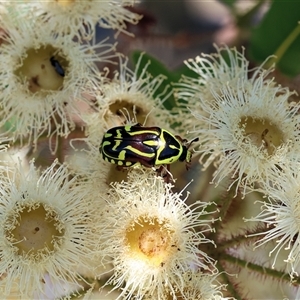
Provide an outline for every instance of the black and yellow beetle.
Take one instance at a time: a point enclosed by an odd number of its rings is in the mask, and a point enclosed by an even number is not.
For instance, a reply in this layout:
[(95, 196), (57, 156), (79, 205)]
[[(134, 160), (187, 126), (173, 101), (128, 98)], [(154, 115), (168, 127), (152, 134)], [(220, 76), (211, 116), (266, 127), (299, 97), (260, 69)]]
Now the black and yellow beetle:
[(197, 138), (188, 143), (186, 140), (174, 135), (168, 131), (159, 127), (145, 127), (138, 123), (139, 124), (115, 127), (108, 130), (105, 134), (99, 149), (102, 154), (104, 160), (122, 167), (129, 167), (137, 163), (147, 167), (152, 167), (164, 165), (168, 165), (176, 161), (186, 161), (187, 167), (191, 161), (192, 153), (188, 148), (190, 147), (191, 143), (198, 140)]

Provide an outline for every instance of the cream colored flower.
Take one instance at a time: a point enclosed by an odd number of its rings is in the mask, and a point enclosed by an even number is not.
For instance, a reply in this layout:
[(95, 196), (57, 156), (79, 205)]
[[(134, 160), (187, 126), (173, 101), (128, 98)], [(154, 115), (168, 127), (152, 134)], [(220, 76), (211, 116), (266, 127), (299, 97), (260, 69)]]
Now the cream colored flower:
[(105, 198), (107, 202), (103, 215), (99, 216), (101, 220), (99, 231), (99, 252), (104, 257), (113, 258), (114, 274), (106, 283), (107, 285), (114, 284), (116, 289), (122, 287), (120, 298), (130, 299), (134, 296), (140, 299), (146, 294), (154, 295), (154, 299), (160, 299), (168, 286), (173, 293), (175, 288), (182, 291), (184, 286), (181, 276), (192, 269), (200, 269), (209, 272), (215, 271), (213, 261), (206, 253), (201, 250), (201, 245), (212, 242), (204, 236), (204, 232), (212, 230), (208, 220), (200, 219), (206, 214), (205, 210), (206, 204), (198, 202), (190, 208), (182, 197), (182, 193), (175, 193), (171, 191), (172, 186), (167, 184), (151, 170), (132, 167), (129, 173), (127, 182), (115, 183), (109, 193)]
[[(258, 78), (254, 83), (252, 90), (244, 90), (244, 86), (242, 83), (239, 90), (236, 94), (231, 87), (227, 85), (222, 88), (222, 97), (215, 96), (218, 103), (214, 109), (203, 106), (209, 113), (209, 118), (204, 118), (207, 127), (196, 130), (202, 143), (199, 153), (202, 152), (201, 161), (208, 153), (209, 157), (203, 166), (207, 167), (213, 160), (216, 160), (217, 170), (214, 176), (214, 181), (219, 182), (229, 174), (238, 184), (245, 183), (245, 185), (250, 185), (255, 182), (264, 182), (269, 181), (278, 168), (290, 162), (297, 162), (300, 158), (299, 154), (300, 146), (298, 142), (299, 130), (297, 126), (298, 121), (295, 115), (298, 109), (297, 107), (288, 110), (287, 101), (291, 93), (287, 90), (279, 86), (274, 88), (270, 82), (266, 84), (262, 78)], [(203, 120), (200, 114), (194, 113), (195, 117)]]
[(93, 45), (80, 45), (70, 40), (51, 35), (46, 24), (41, 23), (32, 15), (26, 19), (18, 18), (16, 11), (12, 11), (7, 15), (1, 17), (0, 25), (7, 33), (1, 46), (0, 65), (0, 74), (1, 78), (0, 85), (2, 91), (1, 96), (0, 126), (4, 126), (13, 138), (22, 140), (27, 139), (34, 142), (43, 134), (49, 136), (55, 133), (61, 136), (67, 136), (75, 125), (68, 115), (74, 112), (78, 114), (75, 97), (79, 97), (84, 101), (88, 101), (79, 96), (79, 87), (85, 84), (89, 77), (93, 76), (91, 70), (95, 68), (94, 62), (106, 60), (112, 47), (104, 43)]
[[(99, 81), (91, 80), (89, 90), (91, 95), (96, 98), (97, 108), (93, 111), (83, 117), (86, 125), (87, 142), (99, 146), (103, 136), (99, 130), (100, 128), (106, 130), (112, 127), (128, 124), (133, 124), (140, 123), (146, 126), (156, 126), (169, 129), (168, 120), (170, 117), (169, 112), (163, 106), (163, 102), (171, 95), (167, 91), (167, 87), (163, 89), (165, 82), (165, 77), (161, 75), (153, 78), (147, 71), (150, 62), (142, 68), (141, 65), (142, 54), (133, 72), (127, 65), (129, 60), (120, 58), (119, 71), (115, 73), (114, 77), (111, 81), (105, 76), (99, 76)], [(161, 88), (162, 92), (158, 94), (157, 93)]]
[[(190, 59), (184, 62), (197, 76), (193, 77), (183, 77), (180, 85), (182, 88), (179, 95), (188, 100), (196, 95), (205, 95), (206, 102), (214, 102), (215, 97), (214, 94), (221, 91), (225, 83), (237, 88), (240, 81), (243, 80), (250, 88), (256, 78), (262, 75), (266, 76), (271, 70), (265, 70), (260, 66), (249, 70), (249, 62), (244, 55), (244, 48), (241, 53), (235, 48), (230, 49), (226, 46), (220, 48), (216, 46), (216, 53), (210, 54), (202, 54), (194, 59)], [(215, 93), (212, 94), (212, 89)], [(250, 78), (250, 72), (252, 73)]]
[(95, 289), (97, 288), (92, 288), (86, 292), (85, 295), (82, 296), (75, 299), (90, 300), (115, 300), (121, 294), (117, 291), (113, 291), (111, 292), (107, 291), (109, 290), (103, 289), (99, 291)]
[(166, 285), (166, 289), (164, 295), (159, 298), (154, 294), (149, 294), (142, 298), (145, 300), (159, 299), (162, 300), (176, 300), (180, 299), (193, 300), (225, 300), (229, 299), (233, 300), (235, 298), (224, 298), (221, 289), (226, 290), (225, 285), (218, 283), (217, 278), (218, 274), (210, 275), (199, 272), (194, 272), (191, 271), (183, 273), (178, 280), (182, 280), (184, 288), (180, 290), (175, 286), (170, 289)]
[[(225, 83), (229, 83), (234, 86), (241, 78), (247, 79), (248, 75), (248, 65), (249, 63), (244, 56), (244, 53), (240, 53), (236, 49), (222, 48), (216, 47), (217, 53), (209, 55), (205, 54), (198, 56), (194, 59), (190, 59), (184, 62), (188, 68), (195, 73), (194, 77), (183, 76), (178, 87), (177, 96), (181, 99), (188, 101), (188, 103), (193, 102), (193, 104), (197, 105), (198, 96), (203, 95), (207, 102), (214, 102), (214, 97), (211, 92), (212, 88), (217, 91), (221, 89)], [(224, 55), (226, 55), (228, 59), (225, 59)]]
[(235, 48), (230, 49), (226, 46), (220, 48), (215, 46), (217, 52), (212, 54), (202, 54), (194, 59), (190, 59), (184, 62), (190, 70), (194, 72), (194, 77), (183, 76), (179, 84), (176, 85), (175, 94), (180, 102), (178, 102), (179, 108), (177, 111), (177, 118), (183, 123), (181, 127), (183, 131), (193, 130), (195, 125), (199, 125), (199, 119), (196, 124), (194, 119), (188, 117), (190, 111), (197, 112), (201, 112), (204, 116), (209, 117), (208, 112), (201, 107), (204, 100), (208, 106), (210, 103), (214, 107), (216, 100), (215, 95), (220, 95), (224, 85), (228, 85), (232, 87), (233, 91), (237, 92), (241, 82), (244, 82), (244, 88), (251, 90), (255, 79), (260, 76), (266, 77), (272, 70), (264, 70), (261, 66), (253, 69), (249, 69), (249, 62), (244, 55), (244, 48), (241, 53)]
[(34, 12), (43, 22), (47, 23), (49, 30), (61, 35), (80, 38), (78, 39), (91, 39), (95, 34), (95, 29), (97, 24), (103, 28), (110, 28), (127, 33), (127, 24), (137, 24), (141, 16), (127, 9), (126, 6), (133, 6), (135, 0), (110, 0), (106, 1), (100, 0), (93, 1), (79, 0), (52, 0), (46, 1), (42, 0), (27, 1), (26, 6), (22, 9), (27, 9), (31, 7)]
[[(206, 169), (213, 161), (217, 168), (212, 181), (216, 183), (229, 176), (233, 179), (232, 184), (237, 183), (237, 189), (242, 182), (245, 187), (257, 181), (267, 182), (277, 168), (291, 161), (300, 161), (298, 137), (299, 133), (297, 115), (298, 107), (288, 108), (288, 98), (293, 94), (287, 89), (278, 86), (273, 80), (265, 79), (270, 70), (263, 71), (262, 66), (255, 69), (253, 77), (248, 79), (249, 74), (246, 59), (235, 51), (231, 55), (228, 49), (230, 64), (226, 66), (224, 59), (218, 53), (219, 63), (213, 57), (211, 62), (199, 59), (192, 67), (200, 73), (199, 84), (199, 93), (195, 93), (191, 101), (191, 113), (195, 116), (193, 133), (199, 135), (199, 153), (201, 153), (200, 161)], [(194, 65), (198, 66), (197, 70)]]
[(262, 212), (246, 221), (257, 221), (262, 222), (266, 225), (266, 229), (259, 233), (251, 235), (254, 236), (262, 236), (260, 240), (256, 243), (256, 247), (262, 246), (270, 241), (276, 242), (275, 247), (270, 251), (269, 256), (272, 257), (273, 261), (272, 267), (274, 268), (279, 254), (286, 253), (286, 257), (285, 261), (287, 264), (291, 275), (299, 276), (300, 264), (300, 196), (299, 163), (296, 172), (291, 169), (284, 168), (284, 172), (278, 172), (277, 178), (272, 182), (272, 186), (266, 186), (265, 191), (268, 196), (268, 201), (263, 202), (259, 201), (262, 205)]
[[(143, 69), (140, 66), (142, 55), (134, 71), (127, 66), (128, 60), (123, 60), (120, 58), (120, 69), (111, 81), (105, 76), (99, 76), (98, 81), (91, 81), (87, 91), (90, 96), (94, 95), (97, 102), (95, 108), (87, 114), (82, 117), (86, 124), (86, 133), (87, 137), (82, 140), (87, 143), (87, 148), (84, 152), (89, 158), (89, 162), (79, 171), (86, 179), (86, 184), (92, 184), (90, 190), (96, 193), (105, 189), (104, 182), (107, 187), (112, 182), (126, 180), (127, 169), (120, 170), (113, 164), (103, 161), (102, 154), (98, 151), (105, 133), (111, 127), (140, 123), (146, 126), (156, 126), (169, 129), (168, 120), (170, 117), (168, 112), (163, 106), (163, 102), (170, 94), (162, 88), (165, 79), (162, 75), (154, 78), (147, 72), (148, 63)], [(159, 89), (163, 90), (161, 94), (156, 95)]]
[(89, 202), (85, 201), (85, 197), (88, 192), (79, 186), (74, 186), (74, 180), (68, 180), (69, 174), (66, 166), (58, 166), (56, 162), (41, 174), (35, 168), (32, 162), (29, 171), (26, 175), (20, 167), (16, 168), (13, 178), (9, 177), (1, 178), (0, 217), (0, 242), (1, 246), (0, 253), (0, 273), (2, 277), (0, 283), (0, 292), (3, 297), (8, 296), (13, 288), (12, 283), (17, 283), (21, 299), (37, 297), (44, 298), (48, 284), (52, 287), (51, 292), (54, 298), (59, 297), (63, 292), (67, 294), (66, 286), (81, 287), (78, 281), (83, 279), (72, 269), (79, 261), (83, 264), (86, 260), (92, 257), (92, 245), (96, 237), (93, 231), (92, 213), (95, 208), (91, 209)]
[[(120, 181), (126, 177), (126, 173), (122, 171), (116, 169), (116, 165), (111, 164), (104, 161), (101, 154), (99, 150), (100, 142), (99, 145), (95, 146), (91, 144), (87, 145), (84, 149), (78, 150), (76, 148), (72, 155), (68, 156), (67, 160), (68, 166), (72, 174), (76, 174), (79, 182), (83, 187), (89, 191), (88, 197), (92, 200), (89, 201), (98, 201), (97, 205), (101, 205), (104, 203), (104, 199), (99, 199), (99, 195), (103, 195), (109, 188), (110, 183), (114, 181)], [(104, 131), (99, 130), (100, 135)], [(79, 141), (84, 142), (84, 138)], [(70, 143), (73, 144), (74, 140)]]

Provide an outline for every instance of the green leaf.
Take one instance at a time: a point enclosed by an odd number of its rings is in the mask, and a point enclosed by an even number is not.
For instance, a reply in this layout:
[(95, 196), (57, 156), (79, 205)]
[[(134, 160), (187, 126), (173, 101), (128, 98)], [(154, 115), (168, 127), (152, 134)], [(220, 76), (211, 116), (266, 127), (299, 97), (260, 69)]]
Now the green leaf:
[(184, 64), (183, 66), (182, 64), (182, 66), (178, 68), (174, 71), (175, 75), (178, 79), (177, 82), (181, 77), (182, 75), (193, 78), (198, 78), (199, 76), (199, 74), (198, 74), (192, 70)]
[(18, 122), (16, 117), (12, 117), (12, 118), (5, 122), (4, 127), (5, 131), (9, 131), (14, 132), (16, 130), (17, 126), (17, 122)]
[[(295, 34), (295, 30), (300, 20), (300, 1), (280, 1), (274, 0), (269, 10), (257, 28), (253, 30), (253, 34), (250, 40), (250, 54), (256, 61), (264, 61), (267, 57), (276, 53), (278, 56), (277, 66), (284, 74), (291, 76), (295, 76), (300, 73), (300, 36)], [(279, 51), (277, 49), (284, 49), (284, 53)], [(282, 45), (288, 45), (288, 47), (282, 47)]]
[[(161, 74), (165, 76), (166, 79), (159, 89), (155, 92), (154, 97), (158, 96), (161, 93), (165, 90), (168, 85), (167, 93), (172, 90), (172, 83), (178, 81), (181, 76), (170, 71), (159, 61), (153, 57), (148, 54), (144, 53), (140, 51), (134, 51), (132, 54), (132, 60), (136, 66), (139, 60), (139, 68), (138, 70), (139, 76), (142, 72), (143, 68), (147, 67), (147, 72), (151, 74), (154, 78), (155, 77)], [(172, 93), (166, 100), (163, 104), (166, 109), (169, 110), (176, 106), (176, 102)], [(149, 65), (149, 61), (151, 62)]]
[(233, 7), (236, 1), (237, 0), (221, 0), (219, 1), (230, 7)]

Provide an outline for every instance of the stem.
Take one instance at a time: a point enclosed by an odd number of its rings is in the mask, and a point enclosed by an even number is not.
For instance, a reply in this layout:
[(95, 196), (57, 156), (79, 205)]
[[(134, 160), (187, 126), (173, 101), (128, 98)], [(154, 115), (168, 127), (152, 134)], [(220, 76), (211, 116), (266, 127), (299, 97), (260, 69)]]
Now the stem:
[(64, 161), (64, 152), (63, 150), (64, 146), (63, 148), (64, 143), (63, 141), (63, 137), (59, 136), (58, 138), (57, 136), (57, 144), (58, 142), (57, 149), (57, 158), (60, 163), (63, 163)]
[(240, 296), (240, 295), (237, 294), (237, 290), (236, 288), (229, 279), (229, 277), (228, 275), (220, 263), (218, 261), (216, 265), (225, 284), (226, 284), (226, 288), (227, 290), (234, 299), (238, 300), (242, 300)]
[(220, 242), (217, 243), (217, 248), (218, 252), (222, 252), (226, 250), (227, 248), (232, 247), (236, 245), (239, 245), (244, 242), (249, 242), (249, 237), (248, 237), (245, 234), (241, 235), (234, 236), (229, 240), (227, 240)]
[(214, 227), (215, 231), (215, 232), (210, 235), (209, 236), (210, 239), (216, 240), (216, 237), (218, 234), (219, 229), (222, 228), (222, 225), (225, 218), (232, 203), (233, 199), (234, 199), (236, 194), (236, 190), (235, 185), (234, 186), (229, 189), (231, 190), (226, 191), (226, 195), (223, 199), (223, 197), (218, 197), (220, 198), (213, 201), (216, 203), (217, 203), (219, 210), (220, 210), (218, 215), (219, 219), (219, 221), (215, 223)]
[[(244, 260), (230, 255), (225, 253), (224, 252), (220, 258), (222, 260), (224, 260), (236, 265), (238, 265), (242, 267), (268, 276), (271, 277), (275, 278), (279, 280), (285, 281), (289, 283), (291, 282), (291, 278), (289, 274), (273, 269), (265, 267), (255, 264), (251, 262), (248, 262)], [(300, 284), (300, 277), (293, 277), (293, 284)]]
[(300, 22), (298, 22), (298, 24), (294, 29), (287, 37), (283, 42), (278, 48), (274, 54), (274, 57), (273, 57), (268, 61), (267, 66), (270, 66), (274, 64), (274, 63), (278, 63), (286, 52), (292, 43), (293, 43), (300, 33)]

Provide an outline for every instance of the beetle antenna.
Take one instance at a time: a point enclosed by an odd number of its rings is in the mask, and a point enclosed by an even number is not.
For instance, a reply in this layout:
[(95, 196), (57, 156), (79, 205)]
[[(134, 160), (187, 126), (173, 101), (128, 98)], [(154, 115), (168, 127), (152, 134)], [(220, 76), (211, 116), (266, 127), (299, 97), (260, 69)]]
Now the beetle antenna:
[(189, 148), (192, 144), (193, 143), (199, 141), (199, 138), (197, 137), (191, 140), (191, 141), (187, 143), (186, 147), (187, 147), (188, 150)]

